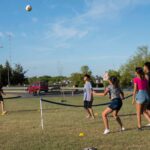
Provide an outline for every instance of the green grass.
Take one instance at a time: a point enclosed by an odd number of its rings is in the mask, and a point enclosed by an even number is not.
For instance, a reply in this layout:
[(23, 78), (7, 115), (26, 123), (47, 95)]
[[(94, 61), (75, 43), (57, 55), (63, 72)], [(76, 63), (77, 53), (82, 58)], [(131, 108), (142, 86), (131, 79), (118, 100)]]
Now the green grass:
[[(106, 136), (102, 135), (104, 127), (100, 115), (105, 106), (101, 107), (95, 107), (94, 111), (98, 113), (99, 117), (94, 120), (85, 119), (85, 111), (81, 108), (73, 108), (61, 106), (45, 103), (43, 103), (44, 127), (44, 131), (41, 130), (40, 122), (39, 99), (38, 98), (34, 98), (30, 99), (26, 99), (6, 100), (6, 107), (9, 112), (7, 116), (0, 116), (0, 150), (81, 150), (86, 147), (96, 147), (100, 150), (148, 150), (150, 146), (150, 130), (146, 129), (140, 133), (136, 129), (136, 115), (128, 115), (131, 114), (135, 114), (135, 108), (131, 104), (131, 100), (125, 101), (122, 109), (120, 113), (123, 122), (127, 130), (124, 133), (118, 132), (119, 128), (117, 124), (112, 117), (109, 118), (110, 126), (112, 133)], [(67, 103), (74, 104), (82, 104), (82, 97), (66, 97)], [(106, 98), (96, 98), (94, 104), (103, 103), (109, 100)], [(61, 98), (47, 98), (47, 99), (56, 101), (60, 102)], [(83, 137), (79, 137), (79, 132), (83, 132), (86, 135)], [(143, 117), (143, 124), (147, 123)]]

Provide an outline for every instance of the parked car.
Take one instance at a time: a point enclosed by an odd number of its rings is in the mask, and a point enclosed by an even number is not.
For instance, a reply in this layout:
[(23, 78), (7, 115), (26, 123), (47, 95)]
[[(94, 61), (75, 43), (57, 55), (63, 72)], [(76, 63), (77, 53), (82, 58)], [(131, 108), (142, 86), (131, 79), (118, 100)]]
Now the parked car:
[(34, 82), (34, 83), (30, 85), (27, 89), (28, 93), (31, 94), (35, 95), (40, 94), (41, 91), (48, 92), (49, 88), (48, 87), (48, 83), (46, 82)]

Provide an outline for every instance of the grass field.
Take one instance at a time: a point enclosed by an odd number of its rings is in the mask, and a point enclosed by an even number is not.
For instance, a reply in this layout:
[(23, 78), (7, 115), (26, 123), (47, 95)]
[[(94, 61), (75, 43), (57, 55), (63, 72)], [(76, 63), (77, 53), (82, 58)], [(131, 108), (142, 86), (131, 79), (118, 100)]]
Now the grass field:
[[(150, 130), (146, 127), (143, 132), (137, 131), (136, 127), (136, 123), (135, 108), (131, 104), (131, 100), (125, 101), (122, 109), (120, 113), (122, 119), (125, 126), (127, 130), (124, 132), (119, 132), (119, 128), (117, 124), (110, 115), (110, 125), (112, 133), (104, 136), (102, 133), (104, 128), (100, 115), (102, 114), (101, 113), (105, 106), (101, 107), (95, 107), (94, 111), (98, 113), (99, 115), (95, 120), (89, 120), (85, 118), (85, 114), (83, 108), (73, 108), (43, 103), (44, 115), (44, 131), (41, 130), (40, 122), (39, 99), (37, 98), (26, 99), (20, 98), (22, 99), (6, 100), (6, 107), (8, 111), (8, 115), (4, 116), (0, 116), (0, 150), (81, 150), (86, 147), (97, 147), (98, 150), (150, 150)], [(66, 97), (67, 103), (74, 104), (82, 104), (82, 97)], [(101, 97), (103, 98), (95, 98), (95, 104), (105, 102), (109, 99)], [(61, 98), (46, 98), (46, 99), (55, 101), (60, 102)], [(83, 137), (79, 137), (79, 132), (83, 132), (86, 135)], [(147, 123), (143, 117), (143, 125)]]

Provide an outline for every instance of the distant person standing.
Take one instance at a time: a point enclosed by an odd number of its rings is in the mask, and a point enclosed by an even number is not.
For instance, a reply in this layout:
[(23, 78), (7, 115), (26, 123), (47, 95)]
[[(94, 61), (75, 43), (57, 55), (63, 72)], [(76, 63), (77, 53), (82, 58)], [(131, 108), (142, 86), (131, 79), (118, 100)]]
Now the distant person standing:
[(4, 104), (3, 95), (5, 95), (5, 93), (3, 91), (3, 87), (0, 83), (0, 101), (1, 107), (2, 115), (5, 115), (7, 113), (4, 108)]
[(84, 103), (84, 107), (87, 113), (87, 118), (93, 117), (92, 118), (94, 119), (95, 118), (94, 113), (92, 108), (93, 100), (93, 91), (92, 86), (90, 80), (91, 79), (90, 75), (87, 75), (87, 73), (84, 77), (84, 83), (85, 81), (84, 90), (84, 99), (83, 97)]

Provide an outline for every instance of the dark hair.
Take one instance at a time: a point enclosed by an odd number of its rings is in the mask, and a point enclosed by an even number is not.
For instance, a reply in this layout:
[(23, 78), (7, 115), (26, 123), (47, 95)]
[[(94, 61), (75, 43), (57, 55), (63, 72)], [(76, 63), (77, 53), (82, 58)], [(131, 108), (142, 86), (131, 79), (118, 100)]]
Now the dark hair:
[(88, 77), (86, 78), (91, 79), (91, 76), (87, 74), (85, 74), (84, 77)]
[(3, 87), (3, 86), (0, 82), (0, 89), (4, 88)]
[(140, 67), (136, 67), (135, 72), (136, 70), (136, 72), (140, 77), (142, 79), (146, 78), (145, 77), (145, 75), (143, 69)]
[(117, 77), (115, 76), (111, 76), (110, 75), (109, 80), (115, 88), (118, 88), (119, 86), (119, 81)]
[(150, 62), (147, 62), (143, 65), (147, 67), (150, 72)]

